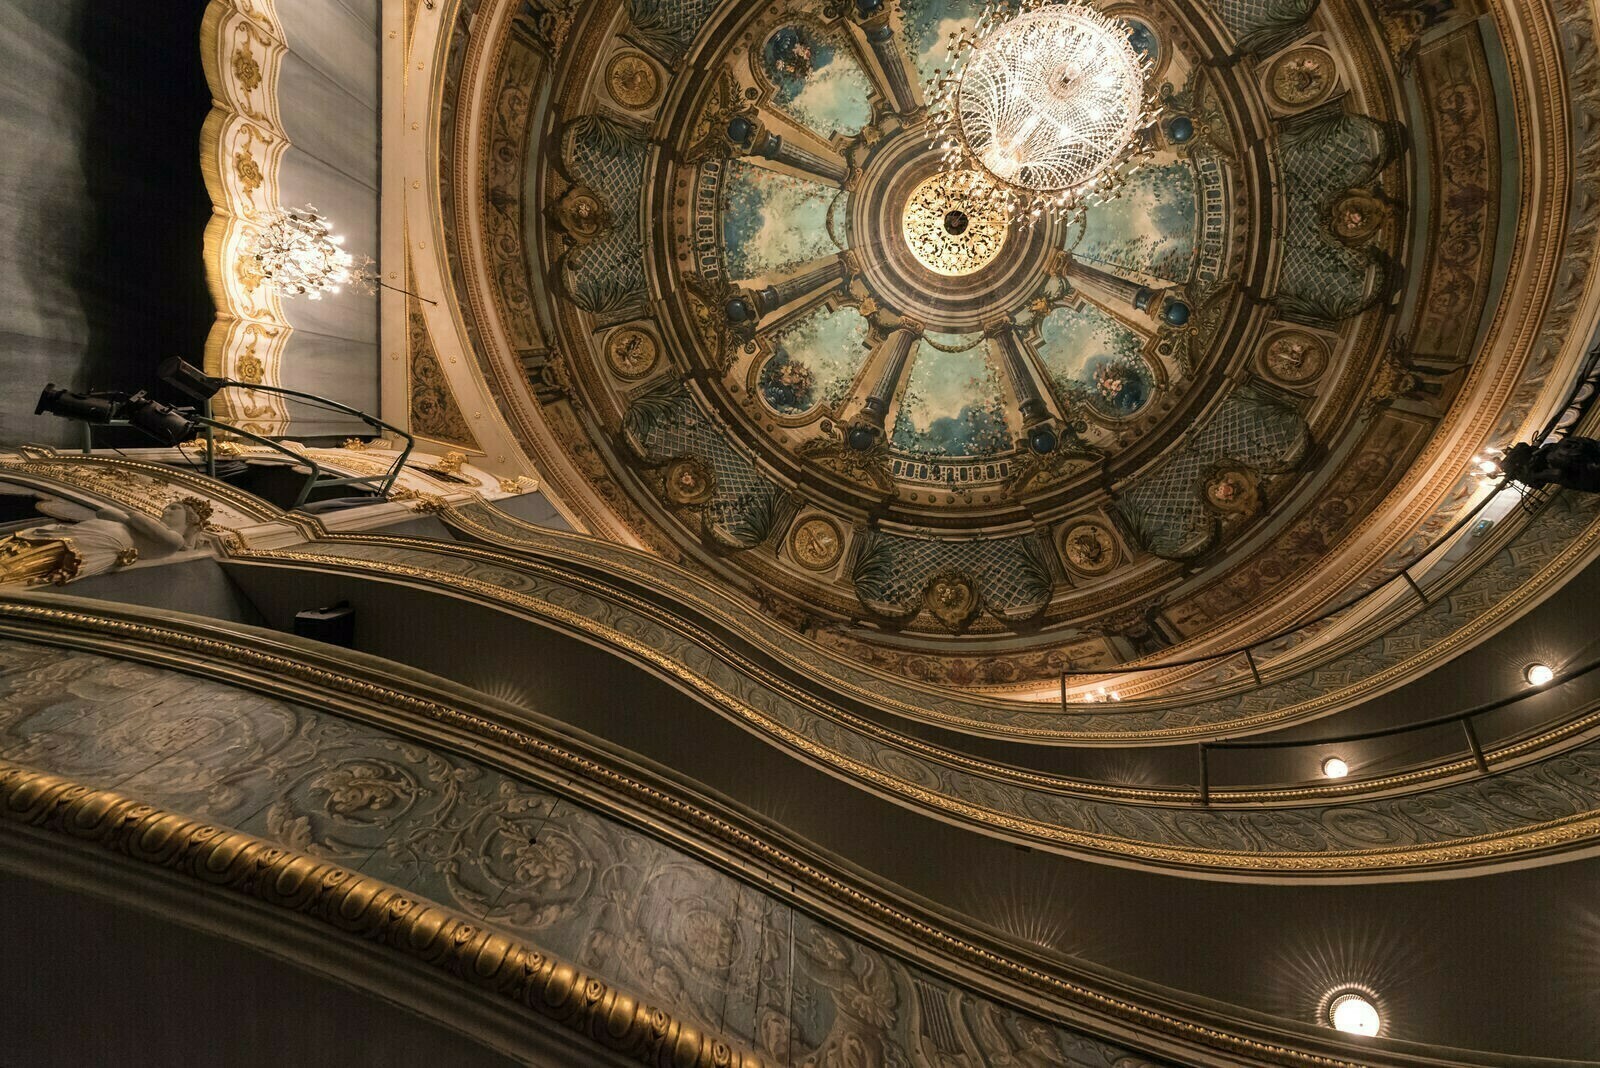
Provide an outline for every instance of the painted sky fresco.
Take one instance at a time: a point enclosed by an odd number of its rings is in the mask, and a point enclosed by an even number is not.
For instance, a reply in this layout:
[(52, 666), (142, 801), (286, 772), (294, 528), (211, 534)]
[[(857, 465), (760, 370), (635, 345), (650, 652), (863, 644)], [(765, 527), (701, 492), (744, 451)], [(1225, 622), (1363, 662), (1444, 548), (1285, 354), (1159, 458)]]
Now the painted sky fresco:
[(758, 378), (758, 388), (765, 403), (781, 416), (799, 416), (817, 409), (822, 405), (833, 406), (845, 397), (867, 356), (868, 325), (854, 307), (832, 310), (823, 308), (778, 336), (773, 354), (764, 362)]
[(920, 77), (925, 82), (932, 78), (936, 69), (947, 69), (946, 50), (950, 35), (974, 23), (983, 8), (979, 0), (902, 0), (903, 25), (902, 32)]
[[(917, 456), (987, 456), (1006, 451), (1011, 445), (999, 377), (988, 356), (987, 345), (980, 339), (963, 352), (943, 352), (923, 340), (916, 347), (907, 385), (897, 409), (891, 440), (894, 449)], [(930, 334), (934, 340), (946, 345), (963, 339)]]
[(839, 251), (827, 232), (828, 208), (836, 196), (844, 196), (836, 189), (736, 160), (728, 163), (725, 189), (726, 205), (722, 221), (727, 270), (734, 280), (780, 274), (809, 261)]
[(870, 83), (846, 45), (803, 24), (780, 27), (768, 39), (761, 53), (761, 68), (775, 87), (774, 104), (823, 137), (857, 133), (871, 120)]
[(1041, 323), (1038, 353), (1059, 395), (1087, 406), (1095, 415), (1118, 420), (1136, 414), (1148, 404), (1155, 390), (1155, 380), (1142, 355), (1142, 340), (1133, 331), (1095, 306), (1086, 304), (1081, 308), (1057, 308)]
[[(1145, 281), (1188, 283), (1195, 264), (1198, 205), (1197, 183), (1191, 165), (1185, 161), (1151, 162), (1133, 169), (1119, 197), (1087, 209), (1082, 220), (1069, 231), (1069, 246), (1075, 258)], [(1083, 238), (1073, 243), (1079, 232)]]

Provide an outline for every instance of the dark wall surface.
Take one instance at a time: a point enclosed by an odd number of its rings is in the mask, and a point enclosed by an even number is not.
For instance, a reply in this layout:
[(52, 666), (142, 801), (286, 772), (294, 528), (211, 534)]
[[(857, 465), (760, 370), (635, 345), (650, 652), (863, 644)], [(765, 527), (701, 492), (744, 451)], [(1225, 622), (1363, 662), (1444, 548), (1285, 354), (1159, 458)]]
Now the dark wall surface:
[(0, 1004), (0, 1063), (8, 1065), (229, 1066), (442, 1064), (499, 1068), (513, 1062), (389, 1004), (252, 950), (127, 907), (0, 871), (0, 978), (9, 994)]
[(0, 314), (0, 441), (76, 442), (76, 426), (32, 413), (38, 390), (48, 381), (78, 389), (133, 389), (150, 384), (156, 364), (169, 353), (200, 354), (215, 313), (204, 279), (203, 235), (211, 210), (200, 172), (198, 135), (210, 105), (197, 44), (205, 0), (165, 0), (158, 4), (113, 4), (98, 0), (12, 0), (0, 6), (0, 33), (5, 59), (0, 67)]

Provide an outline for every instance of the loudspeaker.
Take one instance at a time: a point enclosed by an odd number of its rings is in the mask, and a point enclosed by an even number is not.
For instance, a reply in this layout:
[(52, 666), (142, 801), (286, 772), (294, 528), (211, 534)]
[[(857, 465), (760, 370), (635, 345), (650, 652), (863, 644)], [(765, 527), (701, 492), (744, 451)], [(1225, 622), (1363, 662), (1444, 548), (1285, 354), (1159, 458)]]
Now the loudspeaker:
[(348, 602), (342, 601), (329, 607), (298, 612), (294, 618), (293, 633), (298, 636), (348, 648), (354, 646), (355, 612)]

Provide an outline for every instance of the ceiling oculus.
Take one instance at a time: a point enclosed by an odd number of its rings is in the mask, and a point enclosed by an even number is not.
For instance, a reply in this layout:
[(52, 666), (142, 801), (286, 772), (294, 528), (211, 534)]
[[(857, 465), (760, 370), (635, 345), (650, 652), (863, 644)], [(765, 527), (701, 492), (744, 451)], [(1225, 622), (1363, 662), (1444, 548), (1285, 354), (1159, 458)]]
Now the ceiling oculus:
[(989, 0), (974, 26), (952, 36), (948, 52), (949, 72), (936, 72), (930, 91), (935, 143), (943, 153), (946, 167), (978, 196), (992, 201), (1009, 215), (1032, 220), (1048, 212), (1065, 217), (1108, 192), (1141, 146), (1140, 131), (1153, 123), (1156, 114), (1147, 89), (1148, 65), (1131, 44), (1129, 26), (1078, 2)]
[(973, 273), (991, 264), (1005, 247), (1007, 236), (1006, 217), (1001, 208), (989, 199), (974, 195), (972, 174), (938, 173), (920, 183), (907, 201), (902, 217), (903, 235), (914, 256), (924, 266), (937, 274), (954, 277)]

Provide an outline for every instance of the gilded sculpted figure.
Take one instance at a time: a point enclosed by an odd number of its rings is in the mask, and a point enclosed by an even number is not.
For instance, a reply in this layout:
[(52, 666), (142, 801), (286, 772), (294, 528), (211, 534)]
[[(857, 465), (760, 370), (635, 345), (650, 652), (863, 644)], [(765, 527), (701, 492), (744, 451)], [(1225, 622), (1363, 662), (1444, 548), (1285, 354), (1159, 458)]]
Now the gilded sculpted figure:
[(158, 520), (137, 512), (127, 512), (108, 506), (87, 507), (58, 499), (44, 498), (36, 506), (40, 512), (59, 521), (25, 529), (0, 538), (0, 584), (60, 585), (134, 563), (138, 560), (193, 548), (211, 512), (209, 503), (194, 497), (167, 504)]

